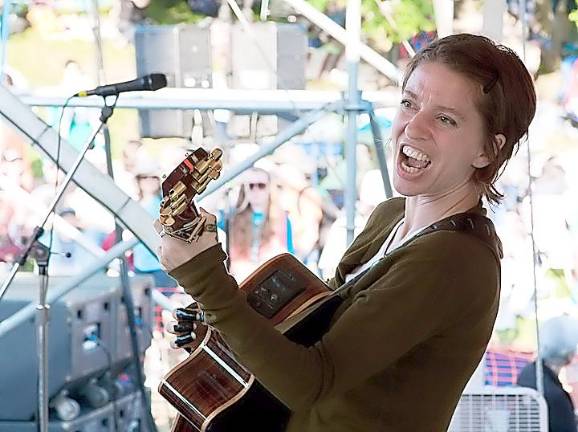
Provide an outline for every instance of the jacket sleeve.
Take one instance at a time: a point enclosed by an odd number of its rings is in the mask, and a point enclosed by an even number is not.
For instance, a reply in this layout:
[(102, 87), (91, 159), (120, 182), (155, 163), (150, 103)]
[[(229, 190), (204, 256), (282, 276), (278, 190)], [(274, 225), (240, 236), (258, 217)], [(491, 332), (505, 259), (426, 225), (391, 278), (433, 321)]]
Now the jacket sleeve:
[[(268, 389), (294, 411), (300, 410), (326, 397), (347, 391), (388, 366), (418, 344), (442, 329), (453, 318), (467, 312), (467, 304), (477, 301), (466, 288), (472, 275), (485, 274), (479, 270), (485, 263), (476, 262), (469, 245), (439, 249), (439, 244), (410, 246), (385, 272), (369, 272), (378, 274), (367, 288), (355, 295), (352, 304), (336, 321), (321, 341), (309, 348), (290, 342), (264, 318), (251, 309), (238, 289), (237, 283), (227, 272), (223, 263), (226, 256), (218, 244), (170, 273), (191, 295), (203, 305), (208, 322), (217, 328), (240, 360), (258, 379)], [(481, 285), (489, 282), (480, 277)]]

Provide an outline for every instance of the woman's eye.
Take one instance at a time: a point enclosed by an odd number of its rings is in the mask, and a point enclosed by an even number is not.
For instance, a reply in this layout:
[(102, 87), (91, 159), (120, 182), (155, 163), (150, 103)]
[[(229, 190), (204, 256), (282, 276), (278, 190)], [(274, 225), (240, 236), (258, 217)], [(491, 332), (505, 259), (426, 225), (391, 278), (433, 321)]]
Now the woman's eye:
[(410, 101), (406, 99), (403, 99), (400, 104), (403, 108), (411, 108), (412, 105)]
[(442, 123), (453, 126), (456, 126), (456, 122), (451, 118), (444, 115), (443, 115), (439, 117), (439, 118)]

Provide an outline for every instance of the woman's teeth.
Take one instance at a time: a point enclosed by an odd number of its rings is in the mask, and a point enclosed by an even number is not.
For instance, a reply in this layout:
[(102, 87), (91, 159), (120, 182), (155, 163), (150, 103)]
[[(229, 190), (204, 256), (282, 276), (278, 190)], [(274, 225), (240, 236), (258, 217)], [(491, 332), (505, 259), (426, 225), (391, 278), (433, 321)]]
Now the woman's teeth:
[(407, 145), (404, 145), (401, 149), (401, 155), (402, 153), (400, 164), (402, 169), (407, 173), (414, 174), (425, 168), (429, 166), (431, 162), (428, 155), (414, 148)]
[(403, 170), (409, 173), (416, 173), (421, 169), (411, 166), (407, 165), (405, 161), (402, 161), (401, 166)]
[(402, 153), (407, 156), (411, 158), (415, 159), (419, 161), (430, 162), (430, 161), (429, 157), (425, 154), (416, 149), (413, 148), (407, 145), (402, 146)]

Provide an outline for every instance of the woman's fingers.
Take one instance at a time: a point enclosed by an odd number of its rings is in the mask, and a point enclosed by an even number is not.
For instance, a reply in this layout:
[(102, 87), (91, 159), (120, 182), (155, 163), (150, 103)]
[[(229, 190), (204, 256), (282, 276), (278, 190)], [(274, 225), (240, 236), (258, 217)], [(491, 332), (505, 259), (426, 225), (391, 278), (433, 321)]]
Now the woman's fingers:
[(199, 207), (199, 210), (201, 215), (206, 217), (209, 221), (214, 222), (215, 222), (217, 218), (215, 214), (210, 213), (203, 208), (204, 207)]
[(178, 335), (190, 333), (197, 329), (198, 325), (194, 322), (173, 322), (168, 323), (167, 327), (167, 331), (172, 334)]
[[(191, 232), (190, 234), (193, 241), (189, 242), (181, 240), (166, 232), (158, 219), (154, 221), (154, 228), (161, 238), (160, 244), (156, 252), (160, 263), (165, 270), (169, 272), (182, 265), (206, 250), (218, 244), (216, 217), (205, 212), (206, 216), (202, 216), (203, 220), (199, 221), (198, 229), (198, 233)], [(203, 230), (204, 224), (208, 220), (208, 230)]]
[(199, 322), (204, 322), (204, 313), (199, 309), (182, 308), (178, 308), (173, 311), (173, 315), (177, 321), (181, 322), (185, 322), (189, 321), (194, 322), (194, 321)]
[(173, 341), (170, 344), (172, 348), (186, 348), (187, 345), (191, 344), (195, 341), (196, 337), (196, 333), (192, 332), (186, 335), (179, 336)]
[(204, 231), (209, 232), (216, 233), (214, 234), (216, 237), (217, 229), (217, 219), (216, 215), (210, 213), (205, 210), (204, 208), (200, 207), (199, 209), (201, 214), (205, 219), (204, 227)]
[(204, 313), (196, 305), (194, 305), (183, 308), (178, 308), (173, 311), (173, 315), (177, 321), (170, 322), (167, 326), (167, 330), (168, 332), (177, 336), (170, 344), (172, 348), (186, 348), (190, 345), (193, 344), (197, 336), (195, 332), (197, 330), (199, 323), (203, 322), (204, 318)]

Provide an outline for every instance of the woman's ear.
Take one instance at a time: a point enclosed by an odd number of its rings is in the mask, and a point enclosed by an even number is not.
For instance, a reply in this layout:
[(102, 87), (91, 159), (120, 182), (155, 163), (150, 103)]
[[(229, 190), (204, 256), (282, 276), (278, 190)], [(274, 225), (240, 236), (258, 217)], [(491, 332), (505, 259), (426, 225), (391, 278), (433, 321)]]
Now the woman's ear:
[[(475, 168), (484, 168), (490, 164), (491, 158), (489, 157), (484, 149), (474, 160), (471, 165)], [(492, 146), (495, 154), (498, 154), (501, 149), (502, 149), (506, 142), (506, 137), (502, 134), (496, 134), (492, 142)]]

